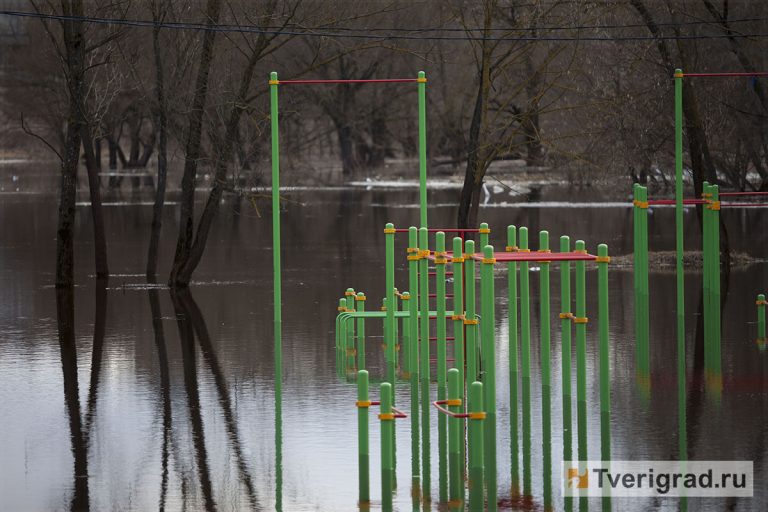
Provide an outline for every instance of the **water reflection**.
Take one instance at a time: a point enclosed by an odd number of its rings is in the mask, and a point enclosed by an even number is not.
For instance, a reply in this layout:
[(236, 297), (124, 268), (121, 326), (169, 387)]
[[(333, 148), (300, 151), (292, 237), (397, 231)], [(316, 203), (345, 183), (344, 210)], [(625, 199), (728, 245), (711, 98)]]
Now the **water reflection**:
[(160, 494), (158, 508), (160, 512), (165, 510), (168, 489), (169, 469), (168, 465), (169, 457), (169, 444), (172, 432), (172, 414), (170, 380), (169, 362), (161, 312), (159, 292), (157, 288), (151, 287), (147, 290), (149, 300), (156, 351), (157, 351), (162, 409), (162, 432), (161, 457), (161, 471)]
[(86, 429), (83, 428), (79, 398), (78, 369), (74, 321), (74, 293), (72, 289), (56, 289), (56, 295), (58, 332), (65, 403), (68, 417), (72, 453), (74, 458), (73, 479), (73, 494), (70, 504), (70, 511), (86, 511), (90, 509), (88, 477), (88, 443)]
[[(184, 381), (189, 407), (189, 413), (193, 431), (193, 438), (200, 482), (205, 502), (206, 510), (216, 510), (216, 504), (213, 496), (203, 421), (202, 422), (197, 365), (195, 359), (195, 339), (197, 339), (203, 359), (212, 376), (218, 402), (222, 412), (229, 444), (234, 456), (239, 478), (247, 493), (251, 510), (259, 510), (259, 504), (253, 480), (243, 452), (241, 438), (225, 377), (212, 343), (204, 317), (190, 291), (186, 290), (171, 291), (182, 347), (184, 371)], [(276, 421), (280, 418), (276, 413)]]
[[(0, 225), (0, 396), (7, 419), (0, 427), (0, 510), (95, 509), (157, 510), (204, 509), (350, 510), (356, 506), (353, 387), (334, 377), (333, 322), (339, 293), (348, 285), (359, 286), (369, 296), (369, 309), (378, 308), (383, 289), (379, 266), (383, 253), (381, 226), (388, 220), (403, 228), (413, 221), (414, 211), (396, 205), (410, 193), (361, 192), (347, 195), (342, 209), (335, 194), (312, 192), (304, 206), (286, 210), (285, 304), (284, 375), (272, 354), (270, 288), (270, 249), (256, 242), (269, 239), (269, 219), (223, 209), (215, 228), (222, 242), (211, 245), (201, 266), (193, 298), (146, 286), (136, 254), (143, 254), (152, 208), (136, 205), (115, 207), (106, 213), (116, 271), (121, 274), (106, 291), (89, 280), (91, 248), (85, 240), (76, 247), (80, 287), (72, 293), (47, 288), (56, 226), (46, 201), (4, 199), (0, 209), (5, 219), (30, 219)], [(675, 322), (669, 299), (675, 295), (672, 274), (651, 273), (651, 349), (647, 372), (637, 375), (630, 272), (610, 272), (614, 458), (664, 460), (681, 454), (680, 432), (690, 459), (754, 459), (757, 480), (764, 474), (767, 361), (754, 342), (754, 298), (766, 281), (768, 266), (763, 263), (731, 272), (728, 294), (723, 294), (722, 388), (706, 378), (703, 343), (695, 324), (701, 278), (694, 272), (686, 282), (688, 342), (684, 416), (678, 416), (676, 348), (670, 328)], [(497, 207), (483, 210), (483, 218), (496, 228), (513, 223), (537, 229), (566, 229), (575, 237), (609, 242), (617, 253), (632, 252), (625, 236), (630, 209), (585, 208), (578, 210)], [(565, 412), (560, 393), (562, 349), (553, 343), (551, 442), (553, 476), (566, 453), (598, 455), (600, 419), (591, 401), (597, 391), (595, 339), (588, 337), (586, 347), (586, 401), (571, 402), (574, 431), (562, 431), (559, 423)], [(519, 484), (525, 496), (511, 498), (511, 508), (540, 508), (544, 500), (544, 438), (539, 426), (540, 403), (539, 350), (529, 353), (530, 376), (517, 382), (528, 389), (528, 400), (520, 404)], [(436, 499), (422, 501), (419, 487), (426, 483), (424, 496), (438, 496), (438, 447), (424, 447), (405, 422), (398, 425), (399, 480), (412, 483), (412, 492), (395, 493), (393, 509), (435, 510), (445, 506)], [(499, 415), (499, 489), (513, 489), (509, 421)], [(767, 491), (761, 487), (753, 500), (688, 500), (690, 510), (719, 510), (727, 506), (759, 509)], [(667, 228), (673, 212), (659, 209), (649, 225), (654, 248), (664, 250), (674, 247)], [(765, 217), (747, 211), (742, 235), (731, 240), (735, 250), (762, 250), (746, 236), (765, 228)], [(398, 387), (397, 402), (415, 406), (414, 424), (421, 424), (420, 382), (413, 375)], [(370, 321), (368, 364), (376, 371), (384, 366), (377, 338), (381, 328)], [(630, 510), (679, 507), (677, 500), (622, 502)], [(450, 224), (456, 212), (449, 206), (429, 210), (435, 226)], [(552, 502), (555, 509), (567, 508), (552, 477)], [(78, 215), (78, 231), (90, 232), (88, 215)], [(499, 326), (503, 332), (507, 305), (499, 299)], [(177, 227), (171, 207), (164, 221), (171, 231)], [(697, 245), (695, 219), (691, 216), (691, 245)], [(498, 376), (506, 373), (505, 357), (499, 357)], [(528, 335), (539, 335), (535, 314)], [(172, 243), (161, 248), (161, 257), (172, 253)], [(428, 433), (433, 444), (439, 438), (437, 428)], [(586, 311), (597, 310), (590, 293)], [(436, 203), (450, 204), (450, 197), (436, 197)], [(590, 509), (600, 509), (599, 500), (590, 500)], [(587, 271), (587, 290), (595, 277)], [(434, 477), (421, 473), (432, 466)], [(372, 489), (379, 487), (372, 471)], [(375, 200), (388, 206), (370, 207)]]

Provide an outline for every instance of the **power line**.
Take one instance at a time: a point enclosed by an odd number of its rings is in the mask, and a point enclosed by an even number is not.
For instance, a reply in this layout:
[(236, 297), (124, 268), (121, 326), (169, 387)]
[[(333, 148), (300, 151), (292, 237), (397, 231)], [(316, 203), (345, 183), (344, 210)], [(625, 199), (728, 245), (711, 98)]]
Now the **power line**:
[[(551, 31), (584, 30), (616, 29), (631, 28), (646, 28), (647, 24), (641, 23), (635, 24), (589, 25), (565, 26), (519, 27), (501, 28), (488, 28), (492, 32), (528, 32), (532, 30)], [(481, 32), (486, 29), (480, 27), (467, 28), (461, 27), (429, 27), (425, 28), (377, 27), (368, 28), (346, 27), (333, 27), (334, 30), (338, 30), (354, 32), (409, 32), (416, 33), (439, 32)], [(712, 20), (697, 20), (684, 22), (666, 22), (656, 23), (657, 27), (678, 26), (709, 25), (719, 26), (720, 22)], [(752, 17), (727, 20), (729, 24), (747, 22), (768, 21), (768, 17)], [(261, 27), (267, 29), (279, 27)]]
[[(33, 18), (55, 21), (65, 21), (80, 22), (101, 25), (108, 25), (179, 30), (193, 30), (232, 33), (251, 33), (280, 36), (326, 37), (383, 40), (465, 41), (556, 42), (611, 42), (657, 40), (693, 40), (739, 38), (768, 38), (768, 34), (764, 33), (696, 35), (656, 36), (525, 36), (491, 36), (487, 37), (467, 35), (459, 36), (428, 36), (385, 34), (366, 34), (330, 32), (325, 29), (309, 30), (298, 30), (272, 29), (249, 25), (230, 25), (178, 22), (156, 22), (148, 20), (69, 16), (28, 12), (10, 11), (0, 10), (0, 15)], [(570, 30), (577, 30), (584, 27), (571, 27)]]

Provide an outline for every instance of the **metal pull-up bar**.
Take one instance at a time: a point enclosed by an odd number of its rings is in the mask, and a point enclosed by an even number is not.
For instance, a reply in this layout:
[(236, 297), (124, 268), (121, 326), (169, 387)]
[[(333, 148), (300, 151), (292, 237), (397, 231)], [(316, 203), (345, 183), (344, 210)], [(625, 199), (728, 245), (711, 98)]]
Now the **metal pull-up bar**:
[(676, 78), (685, 78), (692, 77), (690, 78), (701, 77), (768, 77), (768, 72), (734, 72), (712, 73), (688, 73), (676, 72), (674, 76)]
[[(281, 252), (279, 178), (279, 156), (278, 89), (280, 85), (310, 85), (356, 83), (416, 83), (418, 94), (418, 137), (420, 193), (420, 226), (427, 229), (426, 161), (426, 73), (420, 70), (415, 78), (314, 80), (316, 79), (279, 81), (277, 72), (271, 72), (269, 77), (270, 101), (272, 176), (273, 275), (274, 325), (274, 342), (276, 373), (277, 379), (282, 377), (282, 329)], [(394, 303), (393, 284), (388, 292), (388, 299), (390, 304)]]
[[(291, 84), (334, 84), (357, 83), (426, 83), (426, 78), (395, 78), (391, 79), (308, 79), (286, 80), (276, 80), (276, 85)], [(269, 84), (273, 84), (272, 79)]]

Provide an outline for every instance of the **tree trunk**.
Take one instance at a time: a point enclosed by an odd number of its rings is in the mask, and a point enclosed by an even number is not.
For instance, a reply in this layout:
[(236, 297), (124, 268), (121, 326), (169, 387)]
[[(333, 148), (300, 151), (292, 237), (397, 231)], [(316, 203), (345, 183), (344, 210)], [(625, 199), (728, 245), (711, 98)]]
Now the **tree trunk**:
[[(109, 275), (107, 259), (107, 248), (100, 192), (99, 179), (100, 164), (97, 160), (94, 151), (90, 128), (86, 118), (82, 118), (80, 128), (82, 143), (84, 151), (91, 201), (91, 210), (94, 233), (94, 240), (96, 279), (107, 279)], [(80, 109), (83, 115), (85, 106), (81, 102)]]
[(239, 90), (231, 109), (222, 146), (217, 156), (215, 168), (213, 185), (207, 202), (200, 219), (194, 241), (186, 258), (176, 276), (176, 283), (180, 286), (187, 286), (193, 273), (200, 261), (203, 255), (212, 224), (217, 214), (226, 182), (226, 173), (233, 154), (234, 148), (238, 135), (239, 122), (246, 105), (248, 92), (251, 84), (256, 65), (260, 60), (262, 52), (267, 45), (265, 36), (260, 36), (241, 78)]
[[(467, 146), (467, 163), (464, 182), (461, 192), (457, 218), (457, 225), (459, 229), (468, 229), (477, 226), (480, 194), (485, 173), (489, 164), (488, 150), (483, 149), (488, 142), (486, 138), (486, 123), (490, 85), (490, 72), (491, 48), (486, 38), (482, 40), (480, 68), (478, 72), (477, 96), (469, 131), (469, 138)], [(492, 9), (486, 5), (485, 9), (484, 32), (484, 38), (488, 37), (490, 30), (492, 15)]]
[(74, 256), (73, 252), (74, 238), (73, 230), (75, 215), (76, 191), (76, 184), (80, 145), (80, 134), (72, 111), (74, 107), (70, 106), (70, 117), (67, 124), (65, 149), (62, 162), (57, 234), (56, 281), (56, 288), (71, 287), (74, 283)]
[[(78, 169), (81, 140), (79, 105), (79, 99), (82, 95), (84, 68), (84, 50), (85, 44), (81, 22), (68, 20), (62, 22), (66, 59), (65, 66), (69, 75), (67, 80), (69, 104), (65, 143), (61, 171), (61, 184), (57, 233), (56, 278), (56, 288), (71, 287), (74, 283), (74, 235), (73, 231), (75, 214), (77, 168)], [(64, 16), (83, 16), (83, 7), (81, 1), (61, 3)]]
[[(155, 196), (147, 261), (146, 274), (148, 279), (156, 277), (157, 268), (159, 238), (162, 225), (162, 214), (164, 206), (167, 175), (167, 121), (166, 117), (167, 109), (164, 86), (164, 76), (159, 37), (161, 29), (156, 25), (153, 31), (153, 46), (155, 65), (155, 84), (157, 105), (155, 114), (158, 127), (158, 164), (157, 185)], [(159, 17), (154, 13), (153, 19), (157, 22)]]
[[(216, 32), (208, 29), (204, 34), (199, 68), (196, 80), (195, 91), (189, 115), (189, 126), (186, 144), (186, 157), (181, 186), (180, 224), (175, 255), (169, 281), (169, 285), (173, 287), (179, 286), (184, 287), (189, 283), (177, 279), (179, 274), (188, 259), (193, 240), (194, 228), (194, 206), (198, 160), (201, 152), (201, 133), (203, 116), (208, 92), (208, 80)], [(218, 22), (221, 0), (208, 0), (206, 10), (208, 27), (214, 26)]]

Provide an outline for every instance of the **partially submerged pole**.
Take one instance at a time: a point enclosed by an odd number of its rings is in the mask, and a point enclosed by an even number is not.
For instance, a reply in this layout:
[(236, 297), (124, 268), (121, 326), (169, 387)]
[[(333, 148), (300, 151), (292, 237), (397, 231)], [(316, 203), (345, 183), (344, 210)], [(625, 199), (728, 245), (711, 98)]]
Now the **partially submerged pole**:
[[(550, 261), (539, 261), (540, 269), (540, 346), (542, 399), (541, 403), (542, 421), (542, 432), (545, 441), (551, 441), (551, 334), (550, 311)], [(551, 475), (552, 465), (551, 442), (544, 442), (543, 447), (543, 463), (544, 509), (551, 509), (552, 486)], [(549, 232), (540, 230), (539, 237), (539, 253), (549, 253)]]
[(484, 245), (483, 250), (483, 256), (481, 268), (481, 274), (482, 356), (484, 400), (487, 417), (485, 424), (485, 482), (487, 490), (487, 510), (495, 511), (497, 507), (496, 440), (496, 388), (495, 365), (495, 308), (494, 265), (496, 261), (492, 245)]
[(272, 158), (272, 215), (273, 269), (274, 349), (276, 367), (282, 368), (282, 331), (281, 286), (281, 245), (280, 222), (279, 173), (279, 134), (278, 111), (278, 76), (276, 72), (271, 72), (269, 81), (270, 89), (271, 154)]
[(678, 409), (680, 431), (678, 433), (680, 461), (687, 459), (687, 431), (683, 431), (687, 424), (686, 411), (686, 361), (685, 338), (684, 293), (683, 253), (684, 249), (683, 230), (683, 124), (682, 86), (683, 74), (682, 69), (676, 69), (674, 74), (675, 96), (675, 206), (676, 244), (676, 281), (677, 355)]
[(483, 422), (485, 415), (483, 408), (483, 384), (477, 381), (472, 383), (469, 389), (469, 401), (468, 406), (469, 412), (468, 453), (469, 477), (468, 481), (469, 495), (469, 512), (483, 512), (484, 508), (484, 473)]
[[(519, 277), (520, 285), (520, 323), (521, 355), (521, 366), (522, 426), (523, 448), (523, 495), (532, 496), (531, 479), (531, 394), (530, 387), (531, 383), (530, 374), (530, 334), (531, 330), (530, 319), (529, 263), (521, 260)], [(520, 227), (519, 232), (519, 252), (530, 252), (528, 245), (528, 231), (527, 227)]]
[[(435, 247), (436, 305), (436, 343), (437, 363), (436, 367), (437, 377), (437, 398), (441, 401), (446, 399), (447, 385), (447, 372), (446, 321), (445, 315), (446, 307), (446, 266), (447, 260), (445, 250), (445, 234), (437, 231)], [(439, 498), (441, 502), (447, 501), (448, 491), (447, 431), (447, 417), (443, 414), (438, 414), (438, 423)]]
[[(507, 263), (508, 283), (508, 332), (509, 368), (510, 416), (511, 472), (511, 494), (516, 497), (519, 493), (519, 458), (518, 405), (518, 321), (517, 310), (518, 306), (517, 283), (517, 262), (511, 261)], [(517, 242), (517, 231), (515, 226), (511, 225), (507, 227), (507, 241), (506, 252), (514, 252), (518, 251)]]
[(365, 370), (359, 370), (357, 376), (357, 388), (358, 394), (357, 398), (358, 418), (358, 464), (359, 486), (359, 504), (363, 505), (369, 503), (370, 499), (370, 490), (369, 461), (370, 457), (369, 444), (368, 411), (371, 404), (369, 398), (369, 373)]

